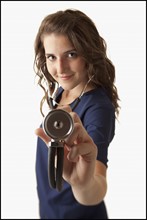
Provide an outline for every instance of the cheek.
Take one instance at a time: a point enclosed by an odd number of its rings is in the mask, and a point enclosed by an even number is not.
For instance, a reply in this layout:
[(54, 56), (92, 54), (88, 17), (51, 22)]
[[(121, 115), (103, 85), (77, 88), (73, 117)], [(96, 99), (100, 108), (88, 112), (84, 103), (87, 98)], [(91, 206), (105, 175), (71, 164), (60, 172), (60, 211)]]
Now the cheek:
[(86, 67), (86, 62), (84, 60), (78, 59), (80, 60), (76, 60), (76, 62), (72, 63), (71, 67), (74, 69), (75, 69), (76, 72), (81, 72), (85, 71)]
[(82, 73), (83, 71), (85, 74), (86, 69), (86, 65), (85, 61), (81, 60), (83, 61), (79, 60), (76, 64), (77, 71)]
[(47, 63), (47, 69), (49, 73), (53, 76), (55, 74), (55, 70), (54, 66), (50, 65)]

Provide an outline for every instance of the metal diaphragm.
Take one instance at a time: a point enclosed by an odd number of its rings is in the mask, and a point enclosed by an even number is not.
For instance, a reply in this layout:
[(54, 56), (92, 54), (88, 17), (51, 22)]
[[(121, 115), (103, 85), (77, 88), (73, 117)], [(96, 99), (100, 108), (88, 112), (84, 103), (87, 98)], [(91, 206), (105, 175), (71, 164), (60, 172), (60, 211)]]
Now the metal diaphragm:
[(63, 140), (72, 133), (74, 125), (73, 120), (69, 113), (61, 109), (53, 109), (55, 110), (51, 110), (44, 119), (43, 124), (43, 128), (46, 134), (50, 137), (56, 140)]

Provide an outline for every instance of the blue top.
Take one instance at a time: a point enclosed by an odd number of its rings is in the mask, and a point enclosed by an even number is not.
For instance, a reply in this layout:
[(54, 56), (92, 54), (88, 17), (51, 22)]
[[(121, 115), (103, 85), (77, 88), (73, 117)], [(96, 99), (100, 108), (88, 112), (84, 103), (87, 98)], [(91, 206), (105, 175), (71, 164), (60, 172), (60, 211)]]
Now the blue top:
[[(37, 190), (39, 199), (40, 217), (42, 219), (108, 219), (107, 212), (104, 201), (97, 205), (89, 206), (82, 205), (77, 202), (74, 197), (70, 186), (65, 180), (63, 183), (63, 188), (61, 192), (59, 192), (55, 189), (50, 189), (48, 181), (48, 148), (44, 142), (38, 137), (37, 144), (36, 166), (37, 186)], [(85, 128), (94, 141), (98, 148), (98, 154), (97, 159), (103, 163), (108, 167), (108, 147), (114, 136), (115, 126), (115, 110), (104, 89), (98, 88), (87, 92), (82, 96), (80, 101), (74, 111), (78, 114)], [(60, 97), (63, 90), (61, 88), (58, 98)], [(73, 101), (73, 103), (71, 103), (71, 107), (75, 106)]]

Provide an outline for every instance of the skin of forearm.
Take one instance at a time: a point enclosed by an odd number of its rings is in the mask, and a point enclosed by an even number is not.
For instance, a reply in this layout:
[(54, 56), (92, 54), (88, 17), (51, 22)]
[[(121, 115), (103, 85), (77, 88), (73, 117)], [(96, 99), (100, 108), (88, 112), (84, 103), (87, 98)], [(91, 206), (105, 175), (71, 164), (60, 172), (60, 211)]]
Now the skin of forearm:
[(89, 206), (92, 205), (96, 205), (100, 203), (104, 198), (106, 194), (107, 189), (107, 185), (106, 178), (103, 176), (99, 174), (98, 175), (94, 175), (93, 179), (92, 177), (88, 184), (85, 186), (78, 188), (78, 186), (76, 187), (77, 186), (72, 187), (72, 190), (75, 198), (80, 204)]

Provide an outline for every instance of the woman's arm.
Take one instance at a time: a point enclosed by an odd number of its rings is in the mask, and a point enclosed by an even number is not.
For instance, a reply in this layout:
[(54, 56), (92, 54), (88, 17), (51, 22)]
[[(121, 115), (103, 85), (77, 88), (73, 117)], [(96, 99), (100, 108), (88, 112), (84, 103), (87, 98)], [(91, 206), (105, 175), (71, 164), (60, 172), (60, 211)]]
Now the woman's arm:
[(106, 194), (107, 190), (106, 173), (106, 166), (99, 161), (96, 161), (95, 166), (95, 171), (92, 179), (86, 182), (88, 183), (82, 186), (84, 187), (78, 188), (80, 187), (72, 187), (73, 193), (75, 197), (78, 202), (84, 205), (94, 205), (100, 203), (104, 198)]
[[(72, 133), (69, 137), (65, 139), (64, 155), (64, 159), (63, 178), (71, 185), (73, 193), (75, 197), (78, 202), (84, 205), (94, 205), (100, 203), (103, 199), (106, 193), (107, 186), (106, 181), (106, 167), (100, 162), (96, 160), (97, 154), (97, 147), (83, 126), (81, 121), (78, 115), (73, 112), (69, 112), (74, 122), (74, 129)], [(37, 128), (35, 132), (47, 145), (51, 138), (47, 137), (41, 128)]]

